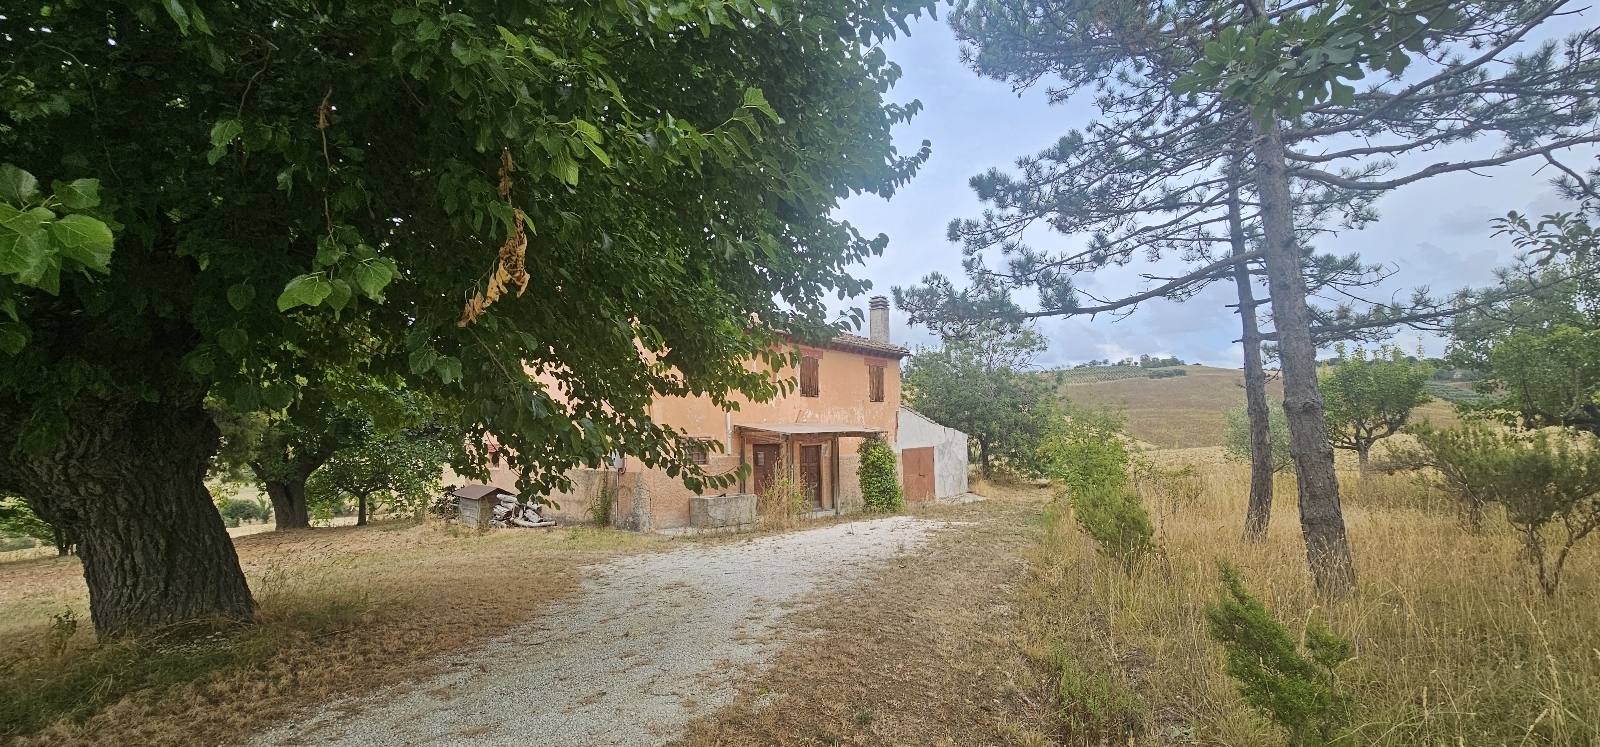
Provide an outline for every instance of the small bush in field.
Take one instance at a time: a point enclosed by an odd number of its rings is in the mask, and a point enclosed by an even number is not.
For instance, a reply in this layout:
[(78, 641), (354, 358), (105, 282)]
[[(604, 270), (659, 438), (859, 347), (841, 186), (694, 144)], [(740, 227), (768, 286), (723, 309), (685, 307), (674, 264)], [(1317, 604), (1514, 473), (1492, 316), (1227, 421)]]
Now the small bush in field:
[(1353, 643), (1314, 621), (1306, 628), (1303, 655), (1296, 640), (1262, 603), (1247, 592), (1237, 570), (1229, 563), (1218, 561), (1225, 596), (1220, 601), (1207, 605), (1204, 611), (1209, 637), (1223, 645), (1225, 652), (1225, 672), (1238, 683), (1243, 700), (1289, 732), (1291, 747), (1317, 747), (1347, 743), (1343, 731), (1349, 715), (1349, 697), (1338, 691), (1335, 669), (1353, 656)]
[(1087, 534), (1098, 542), (1101, 552), (1118, 560), (1131, 569), (1139, 560), (1156, 548), (1153, 539), (1153, 526), (1148, 513), (1139, 502), (1137, 493), (1125, 487), (1098, 487), (1073, 493), (1070, 499), (1074, 517), (1079, 525)]
[(1485, 504), (1500, 503), (1523, 544), (1523, 557), (1529, 562), (1545, 595), (1555, 595), (1567, 560), (1575, 544), (1600, 528), (1600, 438), (1571, 429), (1557, 428), (1525, 433), (1501, 433), (1479, 423), (1458, 429), (1437, 429), (1424, 425), (1410, 429), (1421, 445), (1421, 451), (1401, 451), (1396, 461), (1402, 466), (1437, 468), (1446, 486), (1459, 496), (1471, 523), (1476, 527)]
[(1136, 493), (1129, 485), (1132, 460), (1120, 418), (1109, 410), (1091, 411), (1072, 408), (1064, 418), (1051, 429), (1039, 451), (1039, 460), (1050, 478), (1062, 487), (1080, 527), (1100, 544), (1101, 551), (1117, 559), (1130, 569), (1141, 558), (1154, 549), (1152, 524)]
[(1132, 457), (1128, 449), (1120, 415), (1108, 410), (1089, 410), (1068, 407), (1063, 418), (1053, 424), (1038, 450), (1038, 460), (1042, 471), (1053, 482), (1074, 493), (1100, 487), (1122, 487), (1128, 484)]
[(873, 438), (863, 440), (858, 450), (860, 458), (858, 476), (866, 510), (880, 512), (897, 512), (904, 509), (903, 493), (897, 477), (895, 455), (888, 443), (881, 439)]

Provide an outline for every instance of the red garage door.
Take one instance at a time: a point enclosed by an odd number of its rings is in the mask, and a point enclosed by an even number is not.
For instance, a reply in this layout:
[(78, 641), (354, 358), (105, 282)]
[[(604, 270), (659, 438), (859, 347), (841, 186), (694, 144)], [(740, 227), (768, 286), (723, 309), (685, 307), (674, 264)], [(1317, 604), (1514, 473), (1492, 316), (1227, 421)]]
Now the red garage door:
[(905, 499), (909, 502), (933, 501), (936, 497), (934, 470), (934, 447), (924, 447), (922, 448), (907, 448), (902, 451)]

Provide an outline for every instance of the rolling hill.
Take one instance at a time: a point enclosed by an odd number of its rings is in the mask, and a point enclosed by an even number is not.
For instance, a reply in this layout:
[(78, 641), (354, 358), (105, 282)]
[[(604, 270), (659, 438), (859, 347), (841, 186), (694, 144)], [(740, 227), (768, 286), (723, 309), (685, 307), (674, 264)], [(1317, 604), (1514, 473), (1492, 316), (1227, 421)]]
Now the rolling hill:
[[(1094, 407), (1106, 406), (1122, 410), (1126, 417), (1129, 431), (1134, 437), (1160, 448), (1188, 448), (1223, 445), (1226, 427), (1224, 412), (1244, 405), (1243, 370), (1191, 365), (1182, 367), (1186, 375), (1154, 379), (1132, 374), (1117, 378), (1084, 374), (1085, 369), (1065, 372), (1064, 381), (1057, 391), (1076, 405)], [(1413, 412), (1413, 421), (1427, 420), (1437, 425), (1449, 426), (1458, 423), (1448, 403), (1437, 399)], [(1277, 401), (1283, 396), (1281, 382), (1269, 371), (1268, 395)]]

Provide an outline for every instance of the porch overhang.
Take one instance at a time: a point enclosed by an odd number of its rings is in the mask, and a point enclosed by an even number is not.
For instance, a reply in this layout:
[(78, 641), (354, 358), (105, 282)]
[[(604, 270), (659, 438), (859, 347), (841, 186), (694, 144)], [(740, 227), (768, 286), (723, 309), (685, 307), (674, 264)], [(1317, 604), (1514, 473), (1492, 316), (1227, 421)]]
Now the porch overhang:
[(734, 430), (760, 435), (799, 437), (818, 437), (871, 438), (880, 436), (885, 432), (881, 429), (856, 425), (809, 423), (759, 423), (755, 424), (734, 424)]

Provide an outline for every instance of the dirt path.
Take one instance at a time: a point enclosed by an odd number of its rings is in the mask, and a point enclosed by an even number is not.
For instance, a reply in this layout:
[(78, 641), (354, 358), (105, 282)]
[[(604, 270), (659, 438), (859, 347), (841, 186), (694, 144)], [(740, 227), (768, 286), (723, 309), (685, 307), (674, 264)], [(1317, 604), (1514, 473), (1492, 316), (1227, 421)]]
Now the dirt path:
[(792, 643), (762, 673), (742, 682), (735, 705), (693, 723), (680, 744), (689, 747), (724, 747), (790, 745), (898, 745), (911, 746), (1046, 745), (1054, 698), (1048, 686), (1037, 682), (1018, 644), (1020, 621), (1015, 611), (1029, 571), (1022, 553), (1036, 537), (1044, 491), (1018, 489), (1010, 499), (937, 509), (921, 515), (950, 522), (924, 549), (881, 566), (867, 582), (838, 590), (806, 614), (793, 616), (787, 626)]
[(942, 522), (903, 516), (837, 525), (724, 545), (700, 546), (615, 560), (584, 581), (580, 597), (560, 603), (477, 652), (459, 654), (444, 662), (446, 671), (429, 681), (382, 691), (372, 698), (342, 702), (252, 740), (259, 747), (306, 745), (419, 747), (521, 745), (657, 745), (682, 736), (685, 723), (732, 704), (741, 672), (757, 672), (782, 649), (780, 621), (827, 618), (792, 612), (821, 591), (850, 588), (895, 557), (908, 557), (937, 535)]

